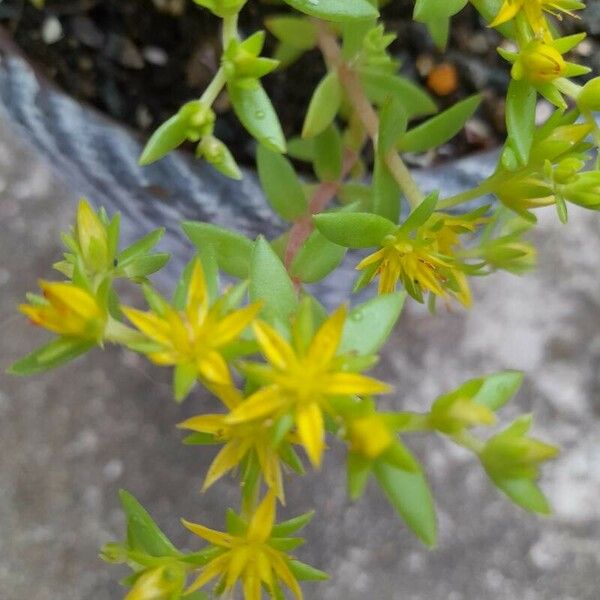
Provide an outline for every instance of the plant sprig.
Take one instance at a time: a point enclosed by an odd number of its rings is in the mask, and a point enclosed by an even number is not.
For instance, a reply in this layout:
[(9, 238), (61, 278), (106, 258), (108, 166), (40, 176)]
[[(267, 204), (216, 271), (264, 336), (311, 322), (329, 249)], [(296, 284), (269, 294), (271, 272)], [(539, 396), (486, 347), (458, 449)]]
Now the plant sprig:
[[(452, 139), (476, 111), (482, 97), (476, 94), (439, 113), (431, 96), (403, 76), (389, 48), (396, 36), (386, 31), (375, 0), (285, 0), (298, 13), (270, 16), (265, 26), (279, 41), (273, 58), (263, 56), (264, 31), (241, 37), (237, 23), (246, 0), (193, 0), (222, 19), (222, 60), (214, 78), (199, 98), (190, 101), (152, 135), (139, 161), (145, 165), (160, 159), (187, 140), (197, 144), (197, 154), (229, 178), (243, 177), (232, 152), (214, 136), (216, 98), (225, 91), (240, 122), (257, 141), (257, 171), (268, 204), (290, 227), (279, 239), (252, 238), (208, 223), (186, 222), (181, 225), (197, 251), (169, 299), (153, 288), (148, 276), (163, 267), (168, 257), (153, 250), (163, 232), (154, 232), (122, 251), (119, 247), (119, 221), (81, 201), (73, 230), (62, 237), (67, 251), (56, 267), (66, 281), (40, 283), (43, 295), (31, 294), (21, 309), (34, 323), (54, 333), (53, 341), (13, 364), (12, 373), (24, 375), (57, 367), (98, 346), (115, 343), (173, 370), (173, 397), (181, 403), (199, 385), (221, 402), (221, 411), (195, 415), (178, 426), (188, 432), (185, 444), (220, 447), (205, 476), (204, 490), (234, 471), (240, 479), (240, 509), (226, 511), (224, 532), (186, 521), (182, 524), (208, 544), (197, 552), (178, 551), (130, 493), (120, 494), (127, 521), (126, 541), (105, 546), (102, 558), (131, 567), (126, 600), (206, 600), (209, 585), (217, 597), (241, 589), (245, 600), (284, 599), (284, 588), (301, 600), (300, 582), (325, 580), (324, 573), (295, 559), (294, 550), (304, 541), (292, 535), (310, 521), (312, 513), (278, 523), (275, 508), (284, 502), (289, 475), (321, 468), (327, 441), (346, 448), (348, 496), (358, 500), (372, 476), (400, 518), (428, 547), (437, 543), (435, 505), (423, 467), (407, 446), (412, 431), (437, 435), (472, 452), (494, 485), (523, 509), (547, 515), (551, 508), (538, 485), (541, 464), (557, 455), (556, 447), (530, 436), (531, 416), (523, 415), (498, 432), (481, 433), (497, 423), (499, 410), (518, 392), (523, 374), (508, 370), (471, 380), (435, 398), (426, 412), (382, 411), (378, 396), (397, 393), (393, 386), (369, 375), (399, 318), (407, 296), (434, 309), (437, 302), (473, 304), (469, 279), (502, 270), (522, 274), (535, 264), (535, 248), (525, 239), (539, 207), (555, 205), (559, 219), (568, 221), (568, 202), (594, 210), (600, 209), (600, 166), (585, 171), (592, 152), (600, 147), (600, 133), (593, 114), (600, 110), (600, 78), (580, 85), (572, 80), (588, 70), (563, 58), (585, 35), (560, 37), (548, 20), (549, 14), (568, 14), (584, 6), (573, 0), (471, 0), (484, 19), (514, 45), (514, 51), (498, 50), (512, 66), (506, 102), (507, 138), (494, 173), (471, 188), (453, 196), (419, 190), (402, 154), (426, 152)], [(274, 108), (259, 80), (277, 68), (284, 68), (315, 47), (320, 50), (327, 70), (311, 97), (300, 136), (285, 140)], [(377, 281), (377, 294), (351, 306), (349, 298), (330, 312), (311, 291), (310, 285), (333, 276), (347, 253), (357, 266), (356, 292)], [(416, 0), (413, 18), (424, 24), (440, 49), (446, 45), (452, 17), (465, 7), (467, 0)], [(147, 309), (123, 306), (114, 284), (120, 278), (142, 287)], [(540, 95), (556, 106), (546, 123), (536, 126), (535, 109)], [(309, 164), (315, 177), (301, 177), (292, 159)], [(233, 285), (220, 284), (223, 273)]]

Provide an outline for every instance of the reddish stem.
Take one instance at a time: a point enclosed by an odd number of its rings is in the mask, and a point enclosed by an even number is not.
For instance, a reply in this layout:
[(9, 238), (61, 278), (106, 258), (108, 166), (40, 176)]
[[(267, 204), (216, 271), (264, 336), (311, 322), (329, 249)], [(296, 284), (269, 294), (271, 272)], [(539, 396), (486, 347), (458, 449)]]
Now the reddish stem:
[(359, 154), (352, 150), (346, 149), (344, 154), (341, 173), (339, 178), (335, 181), (326, 182), (322, 182), (315, 191), (311, 198), (308, 209), (308, 214), (295, 221), (290, 231), (284, 259), (285, 266), (289, 270), (295, 257), (302, 246), (312, 232), (314, 228), (312, 216), (323, 211), (338, 192), (340, 188), (359, 158)]

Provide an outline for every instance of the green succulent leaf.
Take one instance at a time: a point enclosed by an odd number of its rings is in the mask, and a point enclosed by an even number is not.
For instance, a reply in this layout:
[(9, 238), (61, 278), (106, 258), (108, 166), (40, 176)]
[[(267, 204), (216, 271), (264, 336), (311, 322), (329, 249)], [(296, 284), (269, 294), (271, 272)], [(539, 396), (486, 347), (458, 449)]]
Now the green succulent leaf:
[(409, 215), (399, 229), (399, 233), (407, 234), (415, 230), (424, 224), (428, 220), (435, 210), (438, 200), (438, 192), (434, 191), (425, 197), (422, 201)]
[(182, 223), (183, 230), (193, 244), (200, 250), (211, 245), (214, 249), (219, 267), (225, 272), (235, 277), (243, 279), (249, 277), (250, 259), (255, 243), (244, 236), (209, 223), (190, 221)]
[(337, 72), (331, 71), (323, 78), (316, 88), (311, 98), (302, 130), (302, 138), (311, 138), (316, 136), (323, 132), (327, 127), (333, 123), (341, 104), (342, 96), (342, 89)]
[(176, 114), (163, 123), (152, 135), (148, 141), (139, 159), (140, 165), (148, 165), (164, 157), (170, 152), (178, 147), (186, 140), (189, 127), (188, 122), (178, 114)]
[(335, 244), (329, 240), (318, 231), (314, 231), (305, 242), (296, 255), (291, 267), (292, 275), (305, 283), (314, 283), (323, 279), (337, 267), (343, 259), (346, 253), (346, 248), (342, 246)]
[(379, 458), (374, 465), (374, 472), (379, 484), (390, 502), (398, 513), (422, 542), (428, 546), (432, 547), (436, 545), (437, 528), (435, 509), (429, 486), (422, 472), (410, 472), (399, 468)]
[(370, 475), (372, 471), (373, 461), (359, 453), (349, 452), (347, 462), (347, 478), (348, 494), (352, 500), (356, 500), (362, 496), (366, 487)]
[(528, 162), (535, 132), (535, 114), (537, 95), (535, 88), (524, 79), (519, 81), (513, 79), (509, 85), (506, 100), (506, 121), (508, 136), (511, 146), (515, 152), (520, 164), (524, 165)]
[(433, 20), (442, 19), (455, 15), (463, 9), (469, 0), (445, 0), (443, 3), (438, 0), (416, 0), (413, 15), (414, 20), (427, 23)]
[(316, 174), (319, 179), (326, 182), (337, 181), (340, 177), (342, 169), (343, 154), (342, 139), (338, 128), (334, 124), (330, 124), (327, 128), (314, 138), (314, 149), (315, 153), (313, 165)]
[(293, 48), (302, 51), (310, 50), (317, 45), (317, 29), (314, 23), (304, 17), (296, 17), (284, 15), (268, 17), (265, 21), (265, 26), (280, 42), (284, 42)]
[(490, 375), (480, 379), (481, 385), (473, 397), (473, 401), (478, 404), (485, 406), (493, 411), (497, 411), (507, 403), (517, 392), (521, 386), (523, 381), (523, 373), (518, 371), (505, 371)]
[(174, 556), (178, 556), (179, 552), (138, 501), (128, 491), (122, 490), (119, 493), (122, 506), (125, 513), (127, 525), (127, 538), (129, 547), (133, 550), (138, 550), (155, 557)]
[(285, 152), (286, 146), (285, 140), (278, 117), (267, 94), (258, 80), (229, 81), (227, 88), (234, 110), (239, 120), (251, 135), (265, 146), (277, 152)]
[(272, 533), (272, 537), (287, 537), (302, 529), (310, 523), (314, 516), (315, 512), (313, 510), (288, 520), (279, 523), (273, 526)]
[(384, 345), (393, 329), (402, 311), (406, 298), (406, 292), (397, 292), (377, 296), (354, 308), (350, 313), (345, 323), (339, 350), (340, 353), (355, 353), (361, 356), (375, 354)]
[(532, 512), (544, 515), (551, 514), (551, 508), (543, 493), (534, 481), (526, 478), (509, 479), (493, 478), (494, 484), (516, 504), (528, 512)]
[(318, 230), (328, 239), (336, 244), (350, 248), (366, 248), (379, 246), (387, 235), (393, 235), (398, 227), (391, 221), (381, 216), (369, 213), (352, 213), (332, 212), (316, 215), (313, 219)]
[(362, 84), (369, 99), (379, 106), (383, 106), (391, 95), (397, 98), (404, 110), (408, 119), (424, 116), (436, 113), (438, 109), (435, 103), (428, 93), (408, 79), (400, 76), (366, 69), (361, 69), (360, 74)]
[(300, 561), (294, 559), (289, 561), (288, 565), (294, 576), (300, 581), (325, 581), (329, 579), (329, 575), (325, 572), (315, 568)]
[(270, 245), (263, 237), (259, 237), (256, 242), (251, 261), (249, 294), (252, 301), (260, 301), (264, 302), (263, 313), (269, 318), (274, 318), (286, 322), (296, 309), (298, 304), (298, 299), (292, 282), (283, 264)]
[(88, 351), (96, 345), (95, 342), (69, 338), (64, 337), (60, 337), (37, 349), (31, 353), (15, 362), (7, 371), (11, 375), (25, 376), (43, 372), (59, 366), (73, 360)]
[(326, 20), (337, 22), (343, 22), (359, 19), (372, 19), (377, 17), (379, 13), (372, 3), (367, 0), (353, 0), (350, 2), (347, 0), (283, 0), (289, 5), (295, 9), (311, 16)]
[(445, 111), (410, 130), (398, 140), (398, 150), (405, 152), (422, 152), (440, 145), (454, 137), (464, 126), (466, 122), (473, 114), (480, 104), (482, 96), (477, 94), (459, 102)]
[(140, 239), (120, 253), (117, 258), (119, 267), (123, 267), (138, 257), (148, 253), (163, 237), (165, 230), (164, 228), (159, 228)]
[(259, 179), (268, 201), (276, 212), (285, 219), (292, 221), (304, 215), (309, 207), (300, 181), (291, 163), (279, 153), (275, 152), (264, 146), (259, 145), (257, 151), (257, 163)]

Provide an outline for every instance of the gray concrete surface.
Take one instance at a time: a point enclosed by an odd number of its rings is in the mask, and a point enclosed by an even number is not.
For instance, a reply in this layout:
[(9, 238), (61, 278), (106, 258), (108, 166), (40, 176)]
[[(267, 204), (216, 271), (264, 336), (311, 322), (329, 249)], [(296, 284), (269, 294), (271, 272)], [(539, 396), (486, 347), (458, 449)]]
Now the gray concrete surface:
[[(551, 518), (541, 519), (514, 508), (489, 485), (477, 464), (464, 452), (434, 438), (416, 438), (410, 443), (428, 467), (439, 510), (440, 532), (439, 547), (431, 552), (418, 545), (372, 485), (362, 501), (352, 506), (344, 495), (343, 452), (337, 447), (329, 454), (323, 473), (289, 482), (288, 515), (316, 507), (319, 513), (307, 531), (308, 543), (299, 556), (332, 573), (331, 583), (306, 588), (307, 600), (594, 600), (600, 599), (600, 268), (600, 216), (573, 209), (569, 226), (561, 226), (551, 212), (543, 213), (535, 238), (540, 250), (540, 269), (524, 279), (502, 274), (475, 283), (475, 306), (469, 313), (458, 310), (433, 317), (410, 303), (379, 366), (379, 374), (398, 386), (393, 404), (411, 409), (426, 406), (434, 396), (472, 376), (505, 368), (524, 368), (528, 377), (516, 403), (502, 413), (507, 420), (522, 410), (536, 412), (536, 433), (562, 444), (563, 455), (545, 470), (543, 485), (556, 510)], [(209, 401), (196, 395), (180, 408), (169, 400), (168, 374), (129, 354), (111, 349), (98, 351), (58, 371), (24, 380), (0, 374), (0, 594), (1, 600), (113, 600), (123, 597), (119, 569), (105, 565), (96, 557), (100, 544), (121, 537), (123, 525), (116, 490), (124, 486), (138, 496), (170, 535), (180, 544), (192, 543), (177, 523), (180, 516), (220, 526), (223, 503), (235, 503), (235, 487), (229, 482), (202, 496), (197, 491), (210, 457), (200, 449), (183, 447), (173, 425)], [(16, 314), (14, 308), (59, 255), (58, 232), (69, 223), (78, 191), (66, 189), (0, 122), (0, 369), (46, 338)]]

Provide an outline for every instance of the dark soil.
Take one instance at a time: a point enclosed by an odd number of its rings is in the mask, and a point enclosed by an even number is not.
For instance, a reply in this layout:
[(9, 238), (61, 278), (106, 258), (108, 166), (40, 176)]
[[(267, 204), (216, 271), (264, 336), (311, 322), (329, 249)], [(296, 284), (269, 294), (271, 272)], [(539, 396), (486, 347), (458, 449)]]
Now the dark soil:
[[(220, 52), (217, 19), (187, 0), (47, 0), (44, 10), (36, 10), (28, 0), (4, 0), (0, 5), (0, 19), (26, 54), (43, 72), (74, 97), (92, 104), (102, 111), (147, 135), (186, 101), (198, 97), (217, 69)], [(508, 68), (495, 51), (499, 39), (495, 32), (484, 27), (475, 11), (467, 9), (454, 19), (452, 38), (446, 53), (442, 54), (435, 49), (422, 26), (411, 21), (412, 0), (396, 0), (385, 12), (387, 28), (399, 34), (392, 51), (401, 60), (405, 74), (426, 86), (431, 69), (442, 63), (450, 63), (459, 76), (456, 91), (437, 99), (442, 108), (478, 91), (485, 91), (485, 99), (480, 109), (461, 134), (434, 154), (414, 158), (413, 163), (426, 165), (499, 144), (505, 135), (503, 98), (509, 78)], [(264, 82), (280, 116), (287, 137), (299, 133), (309, 96), (325, 70), (319, 54), (316, 50), (288, 69), (268, 76)], [(221, 114), (217, 126), (217, 135), (232, 147), (239, 160), (248, 163), (253, 160), (251, 140), (228, 110), (227, 98), (222, 97), (216, 107)], [(283, 11), (283, 7), (251, 0), (243, 12), (241, 30), (248, 34), (259, 28), (264, 15)], [(598, 56), (595, 45), (584, 50), (589, 57)]]

